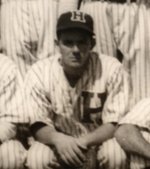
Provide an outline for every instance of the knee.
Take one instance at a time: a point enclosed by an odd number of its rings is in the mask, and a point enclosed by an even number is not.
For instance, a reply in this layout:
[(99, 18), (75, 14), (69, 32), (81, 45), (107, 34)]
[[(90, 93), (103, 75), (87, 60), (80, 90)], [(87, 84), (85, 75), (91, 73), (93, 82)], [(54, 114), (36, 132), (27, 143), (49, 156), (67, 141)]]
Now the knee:
[(97, 159), (98, 157), (99, 168), (103, 168), (112, 169), (126, 169), (127, 167), (127, 157), (125, 153), (115, 139), (111, 139), (103, 143), (101, 147), (100, 147), (98, 152), (98, 156)]
[(0, 168), (7, 169), (18, 169), (23, 168), (25, 162), (26, 156), (26, 151), (22, 144), (19, 141), (15, 140), (9, 140), (11, 141), (4, 142), (0, 147)]
[(41, 143), (37, 142), (35, 142), (30, 148), (28, 151), (27, 157), (27, 161), (26, 164), (27, 168), (32, 169), (39, 169), (37, 168), (43, 169), (48, 168), (50, 169), (50, 165), (52, 158), (53, 160), (54, 155), (52, 150), (47, 146)]

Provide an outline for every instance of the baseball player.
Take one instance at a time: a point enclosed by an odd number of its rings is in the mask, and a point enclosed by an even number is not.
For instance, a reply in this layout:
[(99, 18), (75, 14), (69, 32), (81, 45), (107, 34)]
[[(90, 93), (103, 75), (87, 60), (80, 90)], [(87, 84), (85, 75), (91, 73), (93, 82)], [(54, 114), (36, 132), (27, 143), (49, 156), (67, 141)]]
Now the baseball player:
[[(57, 33), (59, 49), (60, 52), (33, 65), (26, 77), (25, 82), (25, 86), (26, 102), (31, 125), (31, 131), (36, 140), (29, 149), (28, 153), (26, 166), (31, 169), (62, 168), (94, 168), (98, 165), (97, 167), (104, 166), (108, 169), (116, 168), (127, 169), (126, 154), (121, 149), (119, 145), (113, 137), (114, 132), (119, 119), (126, 114), (128, 107), (128, 91), (129, 93), (128, 76), (121, 64), (114, 58), (93, 52), (92, 51), (95, 44), (95, 40), (93, 30), (93, 21), (89, 14), (78, 11), (71, 11), (63, 14), (59, 17), (57, 24)], [(102, 154), (107, 157), (108, 161), (102, 156)]]
[(149, 74), (150, 70), (149, 56), (150, 52), (150, 38), (149, 34), (150, 26), (149, 21), (150, 13), (150, 9), (149, 0), (117, 0), (107, 1), (105, 0), (99, 1), (86, 0), (82, 2), (81, 10), (82, 10), (92, 15), (95, 22), (95, 31), (97, 43), (96, 50), (100, 53), (102, 53), (117, 57), (117, 48), (123, 56), (123, 64), (125, 68), (129, 72), (130, 76), (130, 81), (132, 89), (131, 97), (130, 103), (132, 107), (142, 99), (150, 96), (150, 90), (149, 86), (150, 82)]
[[(26, 120), (25, 116), (23, 116), (19, 114), (15, 111), (13, 110), (18, 110), (19, 113), (19, 107), (17, 107), (17, 103), (19, 106), (19, 101), (23, 95), (21, 87), (22, 85), (22, 81), (21, 76), (15, 64), (7, 57), (1, 54), (0, 55), (0, 69), (1, 67), (0, 74), (0, 168), (5, 169), (19, 169), (23, 168), (26, 157), (26, 151), (23, 145), (19, 140), (17, 136), (18, 127), (15, 125)], [(20, 106), (21, 110), (22, 110), (23, 106), (22, 109)]]
[(149, 116), (150, 110), (150, 98), (146, 98), (144, 99), (143, 99), (133, 107), (133, 108), (120, 122), (120, 126), (116, 132), (115, 135), (122, 148), (128, 152), (129, 154), (130, 152), (130, 168), (133, 169), (146, 169), (150, 168), (150, 131), (149, 133), (150, 127), (150, 120)]

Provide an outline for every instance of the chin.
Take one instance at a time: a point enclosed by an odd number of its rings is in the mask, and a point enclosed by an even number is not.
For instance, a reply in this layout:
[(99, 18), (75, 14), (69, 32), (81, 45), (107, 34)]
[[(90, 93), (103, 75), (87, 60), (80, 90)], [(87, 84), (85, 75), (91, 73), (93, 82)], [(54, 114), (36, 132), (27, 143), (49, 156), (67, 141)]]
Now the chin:
[(75, 62), (71, 64), (70, 63), (70, 68), (82, 68), (84, 66), (80, 63), (75, 63)]

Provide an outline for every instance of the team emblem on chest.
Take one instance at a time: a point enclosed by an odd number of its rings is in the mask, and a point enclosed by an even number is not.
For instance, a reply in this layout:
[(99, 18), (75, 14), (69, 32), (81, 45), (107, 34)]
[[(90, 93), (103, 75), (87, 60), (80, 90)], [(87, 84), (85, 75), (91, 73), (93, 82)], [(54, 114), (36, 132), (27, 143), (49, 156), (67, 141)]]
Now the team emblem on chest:
[(95, 93), (84, 91), (82, 93), (81, 100), (82, 98), (81, 110), (80, 108), (81, 112), (81, 120), (85, 122), (92, 122), (92, 117), (100, 116), (101, 112), (102, 112), (103, 108), (106, 98), (106, 93)]

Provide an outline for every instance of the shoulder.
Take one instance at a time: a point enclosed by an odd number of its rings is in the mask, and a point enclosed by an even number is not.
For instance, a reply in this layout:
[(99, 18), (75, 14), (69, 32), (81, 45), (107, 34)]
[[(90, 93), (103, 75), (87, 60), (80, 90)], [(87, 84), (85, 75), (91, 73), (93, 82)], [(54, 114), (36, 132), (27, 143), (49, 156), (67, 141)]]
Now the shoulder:
[(98, 55), (100, 54), (94, 52), (92, 53), (91, 54), (93, 62), (98, 63), (98, 61), (101, 65), (103, 71), (104, 69), (106, 73), (106, 71), (110, 72), (110, 70), (112, 71), (119, 67), (123, 67), (121, 63), (114, 57), (102, 54)]
[(38, 61), (32, 65), (28, 73), (28, 74), (32, 72), (36, 73), (40, 73), (38, 74), (43, 73), (46, 71), (44, 70), (50, 71), (52, 65), (54, 61), (56, 61), (58, 57), (58, 55), (54, 55), (47, 58), (45, 58), (43, 59)]
[[(33, 64), (33, 65), (28, 72), (26, 76), (25, 81), (26, 82), (31, 80), (32, 81), (33, 79), (39, 81), (43, 81), (48, 79), (51, 73), (52, 67), (55, 67), (52, 65), (54, 65), (54, 63), (58, 63), (59, 54), (58, 56), (57, 54), (52, 56), (51, 56), (47, 58), (45, 58), (41, 60), (40, 60)], [(57, 65), (59, 64), (55, 64), (56, 66)]]
[(106, 66), (111, 67), (115, 67), (122, 66), (122, 65), (117, 59), (117, 58), (110, 56), (102, 54), (100, 55), (99, 56), (99, 57), (103, 65)]

